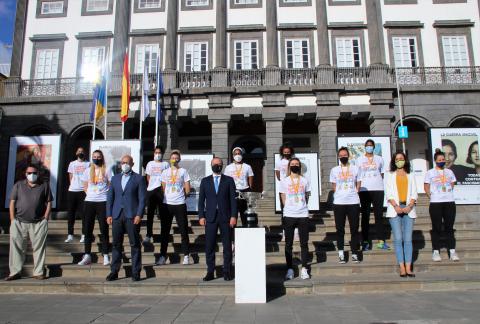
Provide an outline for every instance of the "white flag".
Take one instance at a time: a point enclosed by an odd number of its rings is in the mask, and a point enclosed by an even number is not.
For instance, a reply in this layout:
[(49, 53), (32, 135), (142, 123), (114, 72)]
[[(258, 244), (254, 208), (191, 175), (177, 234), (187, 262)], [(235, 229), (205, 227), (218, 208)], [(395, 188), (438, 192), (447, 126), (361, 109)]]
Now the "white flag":
[(143, 87), (142, 104), (142, 109), (140, 119), (141, 117), (142, 123), (149, 116), (150, 112), (150, 103), (148, 95), (149, 95), (149, 84), (148, 73), (147, 71), (148, 67), (146, 63), (145, 66), (143, 76), (143, 84), (142, 89)]

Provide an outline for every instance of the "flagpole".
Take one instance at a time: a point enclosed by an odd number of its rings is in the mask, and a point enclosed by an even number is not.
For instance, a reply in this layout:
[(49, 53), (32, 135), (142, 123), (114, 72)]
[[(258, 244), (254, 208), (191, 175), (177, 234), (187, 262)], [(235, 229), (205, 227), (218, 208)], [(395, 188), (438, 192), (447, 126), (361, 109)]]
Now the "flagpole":
[(144, 101), (143, 99), (141, 105), (140, 117), (139, 138), (141, 142), (142, 139), (143, 122), (143, 115), (144, 105)]
[[(395, 78), (397, 90), (398, 98), (399, 109), (399, 113), (400, 123), (401, 127), (403, 127), (403, 103), (401, 94), (400, 90), (400, 86), (398, 80), (398, 70), (396, 65), (395, 67)], [(406, 153), (406, 150), (405, 139), (401, 138), (402, 143), (402, 147), (403, 153)]]
[(159, 118), (159, 103), (160, 97), (159, 99), (160, 89), (158, 88), (160, 84), (159, 80), (160, 76), (160, 63), (159, 56), (157, 56), (157, 80), (156, 99), (156, 106), (155, 125), (155, 138), (154, 142), (155, 144), (155, 148), (158, 144), (158, 136)]
[(104, 136), (106, 141), (107, 139), (107, 135), (108, 115), (108, 93), (109, 81), (110, 67), (110, 63), (109, 52), (108, 50), (106, 57), (107, 62), (106, 63), (107, 68), (106, 75), (105, 95), (105, 113), (104, 124), (105, 122), (104, 128), (105, 136)]
[(124, 140), (124, 134), (125, 122), (122, 121), (122, 140)]

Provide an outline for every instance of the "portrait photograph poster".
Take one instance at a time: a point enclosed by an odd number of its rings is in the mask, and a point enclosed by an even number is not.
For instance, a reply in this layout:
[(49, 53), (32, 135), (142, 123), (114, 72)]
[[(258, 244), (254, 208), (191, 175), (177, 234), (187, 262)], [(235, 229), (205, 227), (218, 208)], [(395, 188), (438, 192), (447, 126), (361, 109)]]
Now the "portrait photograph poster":
[(90, 155), (96, 150), (100, 150), (103, 152), (107, 169), (111, 174), (112, 176), (121, 172), (121, 167), (120, 163), (121, 159), (124, 155), (132, 155), (134, 163), (133, 171), (139, 174), (142, 174), (141, 145), (141, 140), (95, 140), (90, 142)]
[(185, 169), (188, 173), (190, 177), (190, 181), (191, 189), (189, 197), (187, 197), (186, 202), (188, 212), (194, 212), (198, 211), (198, 199), (201, 180), (205, 177), (212, 174), (211, 166), (212, 154), (182, 154), (181, 159), (179, 166)]
[[(301, 161), (302, 175), (310, 182), (310, 186), (311, 192), (310, 197), (308, 201), (308, 209), (311, 211), (318, 211), (320, 206), (319, 200), (320, 194), (320, 182), (319, 161), (317, 153), (298, 153), (294, 155)], [(275, 204), (276, 212), (281, 212), (281, 208), (279, 195), (280, 183), (274, 175), (275, 179), (275, 198), (276, 196)], [(275, 156), (275, 161), (280, 161), (280, 154), (276, 153)]]
[(446, 167), (452, 170), (457, 180), (457, 184), (454, 188), (455, 203), (460, 204), (480, 204), (480, 163), (478, 143), (480, 136), (480, 128), (430, 128), (430, 138), (432, 161), (434, 161), (433, 157), (437, 148), (441, 149), (445, 153)]
[(56, 208), (57, 188), (60, 155), (61, 135), (43, 135), (39, 136), (14, 136), (10, 138), (7, 179), (5, 203), (5, 208), (9, 208), (10, 194), (13, 186), (16, 181), (25, 179), (25, 168), (30, 164), (35, 164), (39, 166), (39, 178), (43, 181), (48, 181), (50, 186), (53, 197), (52, 208)]

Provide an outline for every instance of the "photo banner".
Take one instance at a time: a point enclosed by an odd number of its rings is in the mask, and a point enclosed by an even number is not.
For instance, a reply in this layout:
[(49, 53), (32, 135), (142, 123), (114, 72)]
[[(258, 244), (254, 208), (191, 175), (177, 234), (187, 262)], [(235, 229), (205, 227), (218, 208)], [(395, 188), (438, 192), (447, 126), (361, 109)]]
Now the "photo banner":
[[(142, 161), (141, 140), (95, 140), (90, 142), (90, 154), (92, 154), (94, 150), (99, 150), (103, 152), (107, 169), (112, 176), (121, 172), (121, 165), (120, 163), (121, 159), (124, 155), (128, 155), (132, 156), (134, 162), (133, 171), (141, 175), (142, 175)], [(91, 155), (88, 159), (91, 160)]]
[(478, 142), (480, 138), (480, 128), (430, 128), (430, 148), (432, 156), (432, 161), (434, 162), (433, 157), (437, 148), (441, 150), (445, 153), (446, 167), (453, 171), (457, 180), (457, 184), (454, 188), (455, 204), (480, 204), (480, 163)]
[(187, 211), (193, 213), (198, 211), (198, 200), (201, 180), (205, 177), (212, 174), (211, 165), (211, 161), (213, 158), (213, 154), (182, 154), (181, 159), (179, 166), (185, 169), (188, 173), (190, 177), (190, 183), (191, 189), (189, 197), (186, 198)]

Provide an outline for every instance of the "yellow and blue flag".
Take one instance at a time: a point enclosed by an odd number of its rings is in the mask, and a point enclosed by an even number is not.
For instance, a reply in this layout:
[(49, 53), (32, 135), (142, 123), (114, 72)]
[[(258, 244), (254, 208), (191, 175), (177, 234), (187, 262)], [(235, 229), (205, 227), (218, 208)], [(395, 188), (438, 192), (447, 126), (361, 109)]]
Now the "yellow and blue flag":
[(107, 71), (105, 68), (101, 77), (101, 78), (97, 79), (95, 86), (90, 115), (90, 121), (97, 121), (104, 116), (107, 108), (107, 74), (106, 76)]

